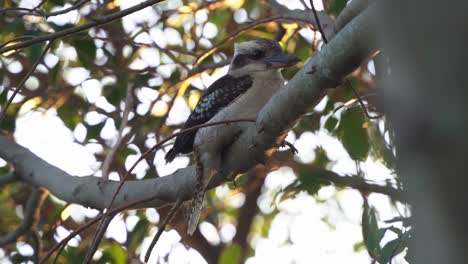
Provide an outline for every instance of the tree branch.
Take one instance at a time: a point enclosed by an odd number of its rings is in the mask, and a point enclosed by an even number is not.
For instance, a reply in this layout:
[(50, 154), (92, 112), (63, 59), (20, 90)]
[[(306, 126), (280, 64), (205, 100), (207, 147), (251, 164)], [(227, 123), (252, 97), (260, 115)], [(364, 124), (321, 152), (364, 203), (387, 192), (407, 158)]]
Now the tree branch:
[(360, 13), (369, 5), (369, 0), (353, 0), (343, 9), (339, 15), (336, 20), (336, 24), (335, 26), (337, 31), (338, 31), (342, 28)]
[(387, 195), (393, 199), (401, 201), (406, 201), (401, 191), (390, 186), (384, 186), (376, 184), (369, 183), (364, 179), (360, 177), (356, 176), (342, 176), (331, 171), (323, 169), (316, 167), (311, 167), (309, 166), (311, 177), (316, 177), (323, 180), (327, 181), (339, 187), (347, 187), (356, 189), (365, 192), (374, 193), (378, 193)]
[[(308, 10), (294, 9), (290, 9), (285, 6), (280, 4), (275, 0), (268, 0), (268, 2), (272, 8), (273, 14), (278, 15), (287, 19), (295, 20), (295, 21), (304, 23), (306, 21), (314, 26), (314, 28), (318, 28), (318, 24), (317, 20)], [(318, 14), (318, 19), (323, 27), (326, 35), (330, 40), (335, 34), (335, 24), (334, 20), (323, 11), (319, 11)]]
[(40, 36), (15, 44), (6, 46), (7, 45), (3, 45), (0, 49), (0, 54), (10, 51), (21, 49), (44, 41), (53, 40), (63, 37), (71, 35), (79, 32), (88, 30), (94, 27), (106, 24), (113, 21), (121, 18), (125, 16), (138, 11), (155, 4), (164, 1), (162, 0), (149, 0), (133, 6), (124, 10), (119, 11), (93, 20), (83, 25), (66, 29), (49, 34)]
[(31, 67), (30, 69), (21, 81), (17, 86), (13, 93), (7, 102), (4, 106), (0, 114), (0, 126), (6, 114), (9, 107), (13, 101), (15, 97), (21, 90), (29, 78), (35, 71), (37, 67), (42, 61), (44, 57), (53, 44), (54, 40), (51, 40), (44, 48), (36, 61)]
[(32, 193), (28, 199), (26, 205), (24, 209), (24, 218), (22, 222), (15, 231), (5, 235), (0, 236), (0, 247), (5, 245), (16, 241), (21, 236), (29, 232), (34, 224), (35, 217), (38, 211), (42, 201), (41, 197), (42, 197), (45, 191), (38, 188), (36, 188)]
[[(343, 78), (354, 70), (373, 53), (376, 49), (372, 42), (373, 36), (372, 25), (374, 8), (371, 6), (347, 25), (322, 49), (318, 55), (310, 59), (305, 65), (287, 85), (274, 96), (259, 114), (256, 124), (250, 126), (226, 152), (221, 172), (211, 183), (210, 188), (220, 185), (225, 181), (225, 177), (233, 177), (239, 173), (244, 172), (255, 165), (257, 160), (264, 159), (264, 153), (270, 154), (273, 146), (277, 145), (276, 139), (287, 132), (292, 125), (312, 106), (319, 102), (325, 89), (335, 87)], [(46, 188), (57, 197), (69, 202), (100, 209), (107, 208), (120, 182), (104, 181), (96, 177), (72, 177), (62, 170), (49, 164), (29, 151), (4, 137), (0, 135), (0, 157), (9, 162), (13, 162), (17, 172), (23, 180)], [(134, 206), (134, 208), (151, 207), (159, 207), (175, 201), (180, 198), (189, 199), (192, 194), (196, 176), (194, 165), (175, 172), (169, 176), (153, 179), (126, 182), (115, 199), (114, 206), (117, 207), (150, 195), (155, 195), (158, 199)], [(226, 126), (220, 126), (220, 129), (226, 129)], [(290, 106), (294, 101), (294, 107)]]
[(10, 172), (0, 176), (0, 186), (1, 186), (13, 183), (19, 181), (20, 179), (14, 172)]
[(252, 223), (256, 214), (258, 210), (257, 203), (258, 197), (260, 196), (262, 187), (269, 169), (263, 168), (261, 169), (254, 169), (249, 172), (249, 176), (248, 181), (245, 186), (246, 186), (245, 196), (246, 196), (244, 205), (239, 209), (239, 214), (238, 221), (236, 229), (236, 233), (233, 239), (233, 242), (238, 244), (242, 248), (241, 255), (241, 260), (244, 262), (247, 256), (248, 242), (247, 244), (248, 235), (250, 232)]

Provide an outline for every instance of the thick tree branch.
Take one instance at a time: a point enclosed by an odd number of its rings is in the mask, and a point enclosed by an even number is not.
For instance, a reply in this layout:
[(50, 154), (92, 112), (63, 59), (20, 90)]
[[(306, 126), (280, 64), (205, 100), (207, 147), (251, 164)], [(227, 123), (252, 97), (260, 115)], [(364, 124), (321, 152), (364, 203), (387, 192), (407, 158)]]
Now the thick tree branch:
[[(245, 171), (257, 164), (256, 160), (264, 160), (264, 154), (276, 144), (276, 139), (283, 134), (312, 106), (320, 102), (324, 89), (336, 87), (343, 78), (354, 70), (374, 52), (372, 25), (374, 8), (371, 6), (347, 25), (321, 50), (319, 54), (308, 61), (305, 65), (287, 85), (274, 96), (259, 114), (256, 124), (250, 126), (226, 152), (221, 174), (212, 181), (211, 188), (219, 185), (226, 180), (221, 176), (232, 176)], [(114, 193), (120, 182), (102, 181), (96, 177), (72, 177), (60, 169), (49, 164), (29, 151), (4, 137), (0, 135), (0, 157), (9, 162), (13, 163), (18, 174), (24, 180), (47, 189), (59, 198), (69, 202), (100, 209), (107, 208)], [(135, 207), (159, 207), (175, 201), (180, 198), (187, 199), (191, 197), (195, 180), (195, 170), (193, 165), (175, 172), (169, 176), (153, 179), (126, 182), (117, 196), (114, 203), (115, 207), (134, 201), (150, 195), (157, 195), (158, 199), (141, 204)]]
[[(274, 95), (258, 115), (256, 124), (249, 127), (227, 151), (225, 161), (222, 167), (222, 176), (230, 178), (241, 172), (245, 171), (254, 165), (256, 161), (262, 160), (265, 153), (271, 152), (271, 147), (281, 142), (276, 142), (279, 135), (284, 135), (295, 122), (312, 106), (318, 103), (322, 97), (324, 89), (336, 87), (350, 73), (358, 67), (376, 51), (373, 35), (372, 21), (377, 3), (368, 8), (341, 30), (317, 55), (310, 59), (298, 73), (288, 83), (286, 87)], [(252, 146), (249, 151), (245, 151), (246, 146)], [(236, 153), (243, 153), (237, 156)]]
[(336, 27), (337, 32), (338, 31), (342, 28), (360, 13), (369, 5), (369, 0), (353, 0), (344, 8), (337, 18), (335, 27)]
[(20, 179), (14, 172), (10, 172), (0, 176), (0, 187), (7, 184), (13, 183), (20, 180)]

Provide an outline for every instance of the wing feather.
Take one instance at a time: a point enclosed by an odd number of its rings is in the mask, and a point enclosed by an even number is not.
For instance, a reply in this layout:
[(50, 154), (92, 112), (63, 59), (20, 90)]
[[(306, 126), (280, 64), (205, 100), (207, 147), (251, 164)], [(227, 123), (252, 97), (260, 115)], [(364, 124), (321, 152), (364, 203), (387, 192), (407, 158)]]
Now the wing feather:
[[(213, 83), (204, 93), (182, 128), (184, 129), (205, 123), (217, 114), (220, 110), (228, 105), (232, 102), (239, 96), (247, 91), (252, 86), (253, 80), (249, 75), (238, 77), (234, 77), (230, 75), (225, 75)], [(170, 162), (180, 153), (188, 153), (192, 152), (193, 144), (196, 133), (196, 130), (195, 130), (179, 135), (176, 139), (173, 148), (165, 155), (166, 162)]]

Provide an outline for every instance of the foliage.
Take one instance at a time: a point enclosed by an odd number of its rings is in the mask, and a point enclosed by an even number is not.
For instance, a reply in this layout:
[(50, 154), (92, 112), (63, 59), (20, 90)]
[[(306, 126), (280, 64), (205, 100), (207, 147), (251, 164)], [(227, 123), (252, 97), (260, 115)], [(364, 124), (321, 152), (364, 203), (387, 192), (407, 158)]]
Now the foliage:
[[(278, 23), (271, 21), (243, 31), (215, 49), (212, 54), (210, 48), (226, 39), (230, 34), (256, 20), (271, 17), (271, 7), (267, 1), (256, 0), (188, 1), (174, 0), (163, 2), (134, 15), (76, 34), (55, 40), (45, 59), (32, 75), (1, 121), (1, 130), (12, 136), (16, 131), (17, 120), (34, 111), (54, 111), (70, 131), (85, 131), (75, 134), (74, 142), (82, 146), (98, 145), (104, 150), (93, 153), (97, 161), (102, 163), (116, 142), (106, 137), (105, 130), (110, 121), (118, 130), (123, 120), (127, 89), (131, 89), (134, 98), (126, 132), (110, 167), (110, 172), (122, 173), (127, 169), (126, 162), (134, 155), (147, 151), (155, 138), (166, 138), (183, 123), (170, 117), (170, 111), (178, 103), (175, 98), (180, 98), (185, 107), (193, 108), (210, 75), (219, 74), (219, 68), (214, 65), (232, 57), (232, 42), (240, 42), (258, 37), (273, 38), (278, 30)], [(369, 159), (381, 162), (390, 170), (394, 171), (395, 161), (391, 129), (387, 127), (385, 120), (369, 120), (357, 104), (352, 102), (354, 96), (346, 89), (338, 88), (327, 92), (323, 108), (315, 107), (290, 132), (298, 138), (309, 133), (325, 133), (339, 142), (356, 165), (357, 171), (362, 163)], [(260, 187), (254, 193), (249, 193), (249, 179), (242, 178), (239, 191), (254, 202), (253, 215), (249, 218), (242, 218), (243, 206), (234, 206), (224, 201), (236, 193), (235, 187), (222, 196), (217, 192), (210, 192), (210, 209), (217, 214), (208, 213), (205, 220), (219, 231), (226, 222), (240, 225), (243, 221), (250, 221), (249, 234), (240, 241), (224, 241), (214, 246), (202, 239), (187, 240), (187, 244), (194, 248), (209, 247), (208, 254), (218, 252), (219, 263), (240, 263), (254, 252), (247, 240), (255, 236), (267, 237), (274, 218), (280, 212), (277, 208), (269, 212), (260, 211), (256, 205), (257, 197), (265, 194)], [(56, 16), (46, 19), (40, 16), (28, 16), (18, 9), (20, 1), (5, 1), (4, 6), (12, 11), (0, 17), (0, 44), (24, 35), (40, 36), (89, 23), (94, 19), (122, 10), (124, 1), (87, 1), (74, 15)], [(319, 201), (319, 191), (333, 184), (323, 173), (312, 168), (333, 170), (334, 161), (323, 147), (317, 146), (313, 151), (315, 159), (305, 162), (291, 159), (284, 163), (293, 169), (297, 176), (293, 182), (278, 191), (272, 200), (273, 205), (306, 193)], [(364, 202), (362, 220), (363, 244), (372, 258), (381, 263), (387, 263), (395, 256), (404, 251), (410, 238), (410, 232), (401, 227), (380, 227), (375, 208)], [(143, 242), (154, 225), (143, 211), (124, 213), (123, 219), (138, 217), (137, 223), (126, 231), (126, 243), (120, 243), (106, 238), (100, 245), (97, 263), (126, 263), (141, 256)], [(33, 63), (38, 60), (45, 43), (41, 43), (0, 57), (0, 106), (5, 106), (13, 88), (19, 84)], [(79, 224), (70, 217), (63, 217), (64, 203), (48, 197), (43, 205), (40, 218), (35, 227), (42, 235), (39, 256), (43, 256), (56, 242), (57, 225), (73, 231)], [(318, 41), (307, 25), (283, 22), (286, 32), (280, 41), (284, 49), (305, 61), (316, 53)], [(10, 231), (22, 221), (15, 209), (24, 204), (26, 199), (11, 199), (21, 193), (21, 188), (9, 185), (0, 189), (0, 233)], [(58, 259), (59, 263), (82, 263), (94, 232), (83, 232), (78, 246), (67, 246)], [(364, 96), (373, 93), (374, 80), (368, 81), (369, 72), (366, 67), (362, 67), (350, 78), (355, 89)], [(15, 263), (32, 259), (29, 255), (22, 255), (13, 243), (3, 248), (7, 259)], [(67, 1), (53, 0), (44, 2), (37, 10), (52, 12), (69, 5)], [(154, 154), (147, 159), (149, 167), (143, 177), (159, 177), (160, 171)], [(333, 0), (328, 3), (328, 14), (337, 17), (346, 4), (345, 0)], [(381, 245), (385, 232), (395, 232), (398, 238)], [(301, 64), (284, 72), (286, 78), (292, 78)], [(33, 246), (33, 239), (28, 235), (20, 239)], [(8, 172), (11, 168), (6, 165), (0, 168), (0, 174)], [(378, 112), (368, 99), (370, 110)], [(178, 224), (173, 222), (173, 227), (179, 231)], [(259, 182), (262, 186), (265, 174)], [(203, 255), (208, 260), (213, 256)], [(365, 177), (360, 173), (354, 177)], [(398, 182), (396, 175), (392, 182)]]

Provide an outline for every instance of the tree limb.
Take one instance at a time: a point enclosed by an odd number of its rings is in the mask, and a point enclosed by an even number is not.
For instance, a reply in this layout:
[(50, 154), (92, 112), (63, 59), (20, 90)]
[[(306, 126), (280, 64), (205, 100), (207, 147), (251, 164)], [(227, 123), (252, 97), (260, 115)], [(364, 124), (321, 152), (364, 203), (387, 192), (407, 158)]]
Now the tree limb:
[(337, 31), (338, 31), (342, 28), (360, 13), (369, 5), (369, 0), (353, 0), (343, 9), (337, 18), (335, 26)]
[(10, 172), (0, 176), (0, 186), (1, 186), (13, 183), (19, 181), (20, 179), (14, 172)]
[(37, 187), (32, 193), (28, 199), (26, 205), (24, 209), (24, 218), (22, 222), (15, 231), (2, 236), (0, 236), (0, 247), (5, 245), (16, 241), (21, 236), (29, 232), (34, 224), (35, 217), (37, 213), (41, 203), (43, 199), (41, 199), (45, 191)]
[[(211, 188), (220, 185), (225, 181), (225, 177), (232, 177), (247, 170), (257, 164), (256, 160), (263, 159), (265, 152), (270, 153), (279, 135), (283, 135), (309, 108), (319, 102), (325, 89), (337, 86), (343, 78), (354, 70), (373, 53), (376, 49), (372, 42), (373, 36), (372, 25), (374, 8), (371, 6), (347, 25), (322, 49), (318, 55), (308, 60), (305, 65), (287, 85), (274, 96), (259, 114), (256, 124), (250, 126), (226, 152), (221, 172), (211, 183)], [(17, 172), (23, 180), (46, 188), (57, 197), (66, 201), (100, 209), (107, 208), (120, 182), (103, 181), (96, 177), (72, 177), (62, 170), (49, 164), (29, 151), (3, 136), (0, 136), (0, 157), (9, 162), (13, 162)], [(134, 206), (135, 208), (150, 207), (159, 207), (175, 201), (180, 198), (187, 199), (191, 197), (196, 176), (194, 165), (175, 172), (169, 176), (153, 179), (126, 182), (117, 196), (114, 203), (115, 207), (140, 199), (145, 196), (156, 195), (159, 199)], [(293, 102), (295, 107), (290, 107)], [(310, 74), (313, 69), (314, 73)]]
[(356, 189), (363, 192), (376, 193), (384, 194), (396, 200), (405, 201), (405, 199), (400, 191), (390, 186), (384, 186), (376, 184), (369, 183), (364, 179), (360, 177), (356, 176), (344, 176), (334, 173), (334, 172), (316, 167), (310, 167), (311, 177), (315, 177), (329, 182), (339, 187), (347, 187)]
[(135, 12), (163, 1), (164, 0), (149, 0), (133, 6), (124, 10), (119, 11), (93, 20), (83, 25), (76, 27), (69, 28), (62, 30), (50, 34), (39, 36), (16, 44), (0, 47), (0, 54), (10, 51), (21, 49), (44, 41), (55, 40), (55, 39), (71, 35), (79, 32), (88, 30), (94, 27), (106, 24), (113, 21)]

